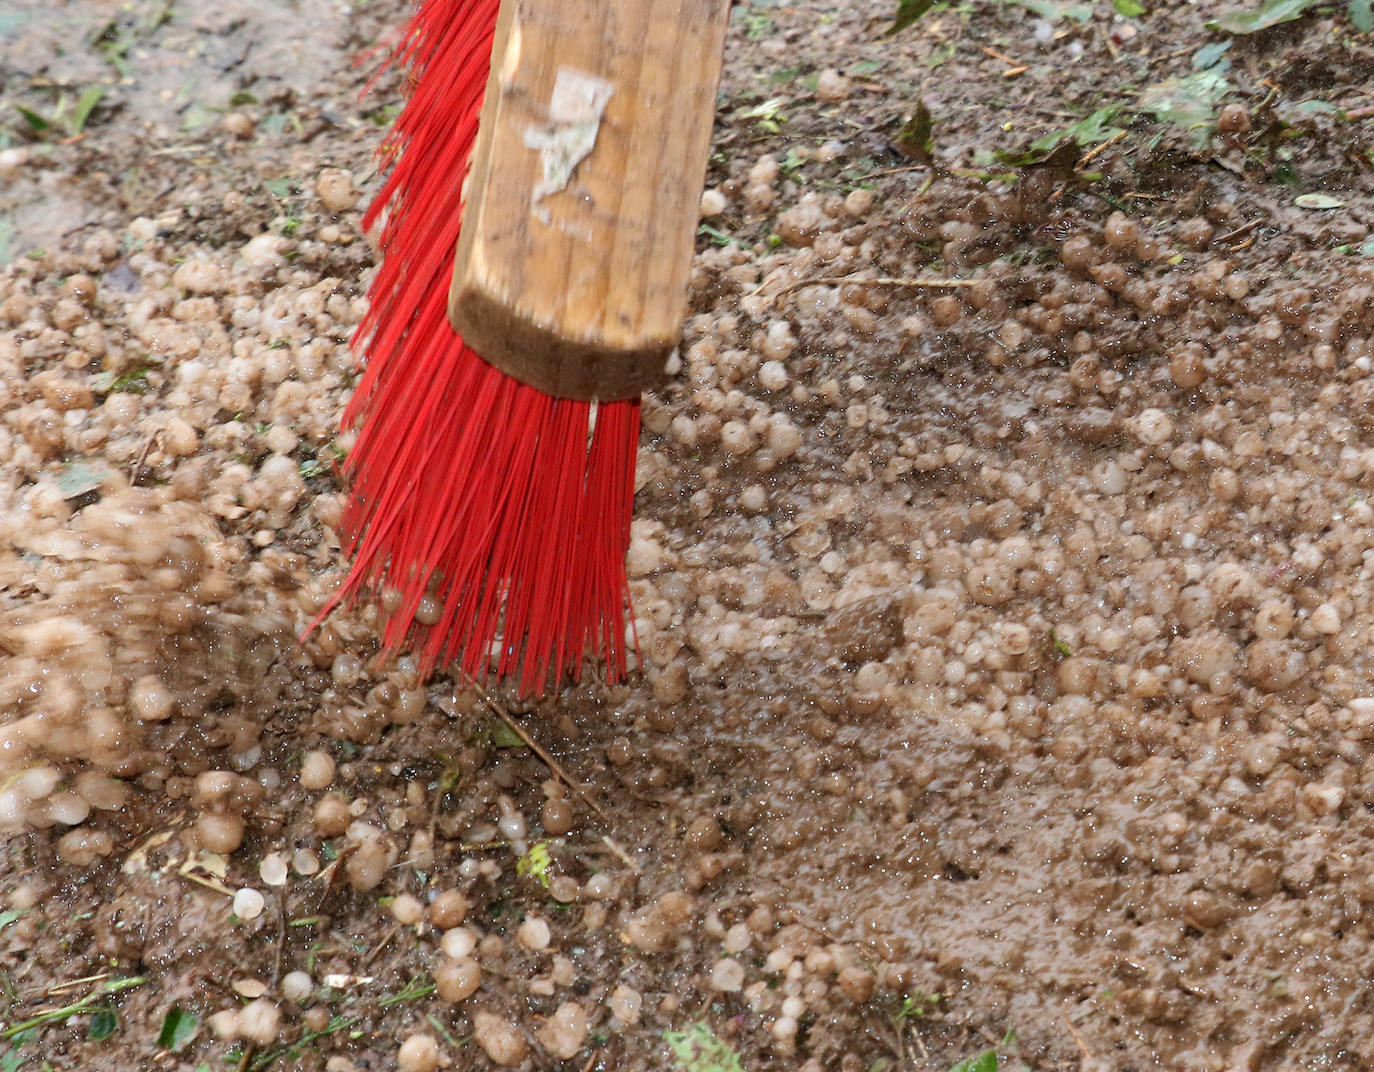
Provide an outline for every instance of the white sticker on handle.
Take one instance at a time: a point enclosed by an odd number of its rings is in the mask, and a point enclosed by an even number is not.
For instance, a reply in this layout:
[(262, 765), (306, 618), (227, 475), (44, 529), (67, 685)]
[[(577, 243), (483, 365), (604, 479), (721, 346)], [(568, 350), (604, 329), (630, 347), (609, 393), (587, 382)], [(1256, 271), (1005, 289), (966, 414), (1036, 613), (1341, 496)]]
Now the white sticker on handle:
[(542, 222), (549, 223), (548, 209), (541, 204), (550, 195), (566, 189), (577, 167), (593, 151), (606, 107), (614, 91), (613, 85), (606, 80), (565, 66), (558, 71), (550, 100), (547, 122), (527, 127), (524, 137), (525, 145), (541, 154), (542, 176), (532, 194), (531, 209)]

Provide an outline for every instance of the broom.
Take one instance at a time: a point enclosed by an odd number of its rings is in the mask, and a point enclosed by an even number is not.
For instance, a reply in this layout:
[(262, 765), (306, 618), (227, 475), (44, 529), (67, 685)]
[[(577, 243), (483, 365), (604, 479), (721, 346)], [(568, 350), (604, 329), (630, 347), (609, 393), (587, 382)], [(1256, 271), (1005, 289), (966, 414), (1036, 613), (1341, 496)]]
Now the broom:
[(380, 263), (355, 340), (365, 368), (342, 423), (359, 431), (342, 469), (352, 485), (341, 528), (351, 572), (309, 629), (339, 605), (372, 595), (384, 611), (379, 661), (410, 645), (423, 678), (449, 663), (471, 678), (512, 677), (523, 694), (543, 694), (566, 679), (579, 680), (586, 657), (600, 658), (610, 683), (627, 676), (627, 570), (642, 389), (659, 381), (680, 329), (730, 0), (422, 0), (391, 57), (409, 70), (412, 92), (379, 154), (390, 175), (362, 220), (369, 231), (380, 222)]

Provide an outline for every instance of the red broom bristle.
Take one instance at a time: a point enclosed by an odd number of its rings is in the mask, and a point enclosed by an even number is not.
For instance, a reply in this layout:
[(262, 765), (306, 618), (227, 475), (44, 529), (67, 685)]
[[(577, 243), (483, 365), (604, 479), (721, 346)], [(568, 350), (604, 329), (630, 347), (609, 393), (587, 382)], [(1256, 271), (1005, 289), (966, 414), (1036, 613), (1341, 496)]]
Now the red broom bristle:
[(424, 676), (454, 660), (465, 674), (481, 681), (489, 672), (517, 678), (521, 692), (542, 694), (566, 675), (577, 681), (589, 653), (602, 659), (611, 682), (626, 676), (626, 572), (640, 410), (639, 399), (599, 404), (550, 397), (501, 373), (464, 345), (448, 323), (447, 301), (462, 206), (461, 190), (478, 127), (499, 4), (496, 0), (423, 0), (391, 58), (407, 66), (414, 89), (380, 153), (391, 174), (363, 219), (369, 230), (386, 211), (378, 245), (383, 259), (369, 294), (369, 309), (355, 337), (366, 368), (342, 421), (359, 434), (342, 467), (353, 483), (342, 526), (353, 568), (311, 629), (340, 602), (394, 590), (380, 646), (383, 658), (410, 644)]

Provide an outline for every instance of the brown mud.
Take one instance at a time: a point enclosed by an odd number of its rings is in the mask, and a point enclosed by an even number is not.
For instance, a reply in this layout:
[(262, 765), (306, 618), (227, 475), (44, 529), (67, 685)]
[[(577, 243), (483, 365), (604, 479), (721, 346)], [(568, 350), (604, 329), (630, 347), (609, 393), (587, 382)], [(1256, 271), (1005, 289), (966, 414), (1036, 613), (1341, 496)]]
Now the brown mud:
[[(1166, 3), (1141, 16), (988, 3), (941, 5), (890, 38), (887, 4), (737, 4), (678, 381), (646, 401), (631, 568), (645, 671), (624, 688), (586, 683), (538, 705), (370, 663), (377, 612), (339, 614), (302, 649), (293, 638), (340, 580), (337, 419), (354, 374), (348, 344), (374, 257), (358, 222), (401, 80), (353, 63), (402, 17), (402, 4), (16, 2), (0, 15), (0, 820), (8, 832), (0, 875), (0, 1069), (171, 1069), (596, 1068), (944, 1070), (991, 1048), (1008, 1069), (1307, 1069), (1374, 1065), (1371, 951), (1373, 561), (1374, 46), (1333, 9), (1235, 39), (1203, 26), (1223, 8)], [(926, 132), (902, 126), (924, 101), (935, 123)]]

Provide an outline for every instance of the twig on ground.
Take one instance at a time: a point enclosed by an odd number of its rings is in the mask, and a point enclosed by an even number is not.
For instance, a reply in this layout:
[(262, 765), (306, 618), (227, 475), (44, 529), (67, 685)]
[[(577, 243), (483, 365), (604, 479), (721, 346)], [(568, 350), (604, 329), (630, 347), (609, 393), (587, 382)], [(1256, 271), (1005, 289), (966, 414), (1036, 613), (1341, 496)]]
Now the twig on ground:
[[(556, 777), (561, 780), (590, 808), (608, 825), (612, 825), (611, 817), (592, 798), (581, 783), (575, 779), (517, 722), (508, 713), (480, 684), (469, 679), (470, 684), (490, 711), (497, 716), (542, 760), (547, 764)], [(643, 869), (609, 835), (603, 834), (602, 839), (609, 848), (636, 873)]]
[(1126, 137), (1126, 131), (1122, 130), (1116, 134), (1097, 145), (1080, 159), (1077, 166), (1081, 168), (1112, 145), (1118, 142)]
[(156, 430), (150, 434), (137, 460), (130, 473), (130, 484), (135, 487), (139, 485), (146, 460), (154, 444), (160, 436), (161, 430)]
[(1246, 223), (1217, 239), (1218, 242), (1229, 242), (1246, 234), (1260, 225), (1262, 219), (1256, 218)]
[(274, 959), (274, 965), (271, 980), (271, 987), (274, 991), (281, 981), (284, 953), (287, 938), (286, 921), (286, 896), (284, 891), (279, 891), (277, 899), (277, 923), (278, 939)]
[(363, 959), (358, 965), (356, 970), (360, 975), (367, 967), (389, 943), (400, 930), (400, 924), (394, 924), (383, 937)]
[(1090, 1061), (1094, 1060), (1093, 1055), (1084, 1042), (1081, 1036), (1069, 1018), (1064, 1016), (1064, 1022), (1078, 1047), (1086, 1060)]
[(148, 981), (148, 976), (136, 976), (116, 979), (104, 984), (83, 998), (69, 1005), (39, 1013), (28, 1019), (12, 1025), (0, 1032), (0, 1039), (7, 1039), (31, 1028), (44, 1026), (51, 1023), (60, 1022), (80, 1013), (85, 1012), (105, 998), (125, 990), (140, 986)]
[(882, 286), (945, 289), (966, 288), (975, 286), (980, 281), (972, 279), (912, 278), (883, 277), (871, 278), (853, 275), (848, 276), (815, 278), (792, 283), (769, 296), (773, 300), (804, 288), (815, 286), (830, 286), (852, 284), (864, 286)]

